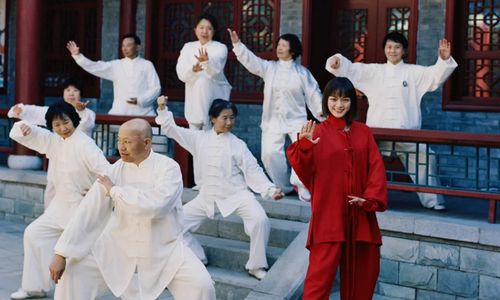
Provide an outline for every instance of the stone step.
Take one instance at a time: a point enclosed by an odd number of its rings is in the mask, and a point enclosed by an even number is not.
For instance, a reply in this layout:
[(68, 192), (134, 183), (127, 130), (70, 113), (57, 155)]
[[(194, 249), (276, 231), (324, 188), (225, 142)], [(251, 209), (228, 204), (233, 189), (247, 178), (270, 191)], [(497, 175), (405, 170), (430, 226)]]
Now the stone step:
[[(271, 199), (263, 199), (260, 195), (256, 194), (256, 198), (261, 204), (270, 218), (282, 219), (296, 221), (305, 222), (309, 222), (311, 215), (311, 208), (310, 204), (299, 200), (296, 196), (287, 196), (282, 199), (278, 201)], [(184, 188), (182, 199), (183, 203), (187, 203), (193, 199), (198, 195), (198, 191), (193, 191), (189, 188)]]
[[(250, 243), (246, 242), (215, 237), (202, 235), (195, 235), (198, 240), (203, 247), (208, 260), (209, 266), (242, 272), (246, 270), (245, 266), (248, 260), (249, 256)], [(266, 249), (266, 254), (269, 266), (270, 267), (273, 265), (285, 249), (268, 245)]]
[[(374, 294), (372, 300), (402, 300), (402, 298), (396, 298)], [(329, 298), (329, 300), (340, 300), (340, 291), (339, 291), (332, 293)]]
[[(214, 219), (209, 219), (204, 223), (200, 227), (196, 232), (198, 234), (224, 238), (249, 242), (250, 238), (245, 233), (242, 219), (236, 215), (231, 215), (225, 218), (223, 218), (221, 214), (217, 214)], [(270, 219), (271, 229), (269, 241), (268, 245), (284, 248), (288, 247), (288, 246), (302, 230), (308, 226), (307, 223), (271, 218)]]
[(241, 271), (237, 271), (208, 266), (207, 269), (212, 277), (212, 278), (215, 283), (216, 295), (218, 300), (231, 300), (244, 299), (250, 292), (259, 282), (256, 278), (249, 276), (247, 270)]

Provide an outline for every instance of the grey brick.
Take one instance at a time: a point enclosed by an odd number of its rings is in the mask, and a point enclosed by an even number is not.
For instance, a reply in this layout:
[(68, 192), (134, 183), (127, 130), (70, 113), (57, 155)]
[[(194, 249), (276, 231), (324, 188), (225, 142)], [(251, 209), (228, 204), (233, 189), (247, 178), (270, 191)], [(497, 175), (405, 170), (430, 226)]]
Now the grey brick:
[(414, 300), (416, 296), (416, 290), (412, 288), (405, 287), (384, 283), (379, 283), (378, 286), (378, 291), (380, 295), (386, 296), (403, 299), (410, 300)]
[(478, 291), (479, 276), (475, 274), (470, 274), (458, 271), (453, 270), (439, 269), (438, 274), (437, 291), (464, 297), (477, 297)]
[(5, 220), (5, 212), (0, 212), (0, 220)]
[(397, 284), (398, 282), (399, 267), (399, 263), (396, 261), (394, 261), (386, 259), (381, 259), (380, 262), (380, 271), (378, 279), (381, 282)]
[(40, 215), (44, 213), (45, 209), (45, 207), (43, 203), (34, 203), (34, 209), (33, 211), (34, 215)]
[(0, 211), (11, 214), (14, 213), (15, 205), (15, 200), (11, 199), (4, 198), (0, 198)]
[(419, 264), (450, 268), (457, 269), (459, 268), (459, 259), (460, 247), (448, 245), (432, 243), (422, 242), (421, 241), (420, 246), (419, 256), (417, 262)]
[(447, 222), (437, 222), (432, 220), (422, 219), (415, 219), (415, 234), (426, 236), (448, 239), (469, 242), (473, 242), (477, 243), (479, 240), (479, 228), (472, 226), (460, 225), (462, 224)]
[(432, 267), (421, 266), (413, 264), (400, 263), (399, 276), (399, 285), (407, 286), (425, 289), (436, 290), (437, 280), (437, 269)]
[(491, 275), (495, 276), (500, 277), (500, 253), (491, 251), (479, 250), (462, 247), (461, 250), (461, 256), (460, 269), (466, 271), (470, 271), (479, 273), (485, 275)]
[(29, 217), (25, 217), (24, 220), (25, 223), (28, 224), (32, 223), (35, 219), (36, 221), (36, 218)]
[(500, 230), (496, 229), (497, 230), (491, 229), (487, 229), (481, 228), (480, 231), (479, 243), (485, 245), (489, 245), (493, 246), (500, 247)]
[(23, 195), (23, 186), (18, 184), (11, 183), (7, 183), (5, 186), (2, 196), (6, 198), (16, 199), (20, 199)]
[(479, 291), (479, 297), (480, 299), (491, 300), (496, 300), (500, 299), (500, 278), (495, 278), (488, 276), (482, 276), (481, 274), (480, 278)]
[(24, 189), (23, 200), (28, 201), (33, 201), (41, 203), (43, 203), (43, 201), (44, 189), (39, 187), (27, 186), (25, 186)]
[(382, 239), (383, 244), (381, 248), (381, 257), (392, 260), (400, 261), (404, 262), (415, 263), (418, 257), (419, 246), (419, 242), (405, 239), (383, 236)]
[(5, 216), (5, 220), (8, 221), (19, 223), (24, 223), (24, 217), (19, 215), (12, 214), (6, 213)]
[(422, 290), (417, 290), (417, 299), (420, 300), (455, 300), (456, 297), (453, 295), (430, 291)]
[(15, 214), (32, 217), (33, 215), (34, 205), (32, 202), (22, 201), (16, 201), (15, 206)]

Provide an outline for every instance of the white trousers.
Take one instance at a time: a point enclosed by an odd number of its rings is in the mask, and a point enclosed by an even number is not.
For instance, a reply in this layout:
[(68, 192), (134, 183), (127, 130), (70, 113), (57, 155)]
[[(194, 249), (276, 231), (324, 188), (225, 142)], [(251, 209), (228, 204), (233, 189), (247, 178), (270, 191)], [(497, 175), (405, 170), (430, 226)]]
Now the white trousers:
[(297, 140), (297, 133), (300, 132), (300, 128), (295, 131), (285, 134), (278, 133), (262, 132), (261, 147), (261, 159), (268, 174), (276, 186), (282, 190), (285, 194), (290, 192), (293, 190), (293, 186), (299, 186), (303, 188), (304, 186), (292, 168), (291, 173), (288, 169), (287, 160), (284, 147), (285, 145), (287, 135), (293, 143)]
[[(197, 158), (193, 156), (193, 169), (194, 179), (195, 185), (201, 188), (202, 182), (202, 167), (200, 163)], [(201, 124), (195, 124), (189, 123), (189, 128), (193, 130), (205, 130), (203, 125)]]
[[(250, 250), (249, 259), (246, 264), (245, 269), (268, 268), (266, 253), (266, 247), (269, 239), (270, 231), (270, 223), (265, 211), (252, 194), (252, 198), (246, 199), (241, 204), (234, 213), (243, 219), (245, 233), (250, 237)], [(187, 244), (200, 260), (205, 260), (206, 258), (203, 248), (192, 233), (197, 230), (200, 226), (209, 216), (205, 210), (202, 201), (205, 201), (202, 195), (198, 195), (196, 198), (183, 206), (184, 216), (184, 242)]]
[(62, 235), (63, 230), (53, 218), (46, 214), (43, 214), (30, 224), (26, 229), (24, 233), (24, 261), (22, 281), (22, 286), (23, 290), (30, 292), (50, 291), (51, 285), (49, 266), (54, 257), (54, 248), (58, 239)]
[[(437, 165), (436, 158), (433, 151), (429, 148), (428, 174), (433, 176), (427, 177), (426, 167), (425, 165), (427, 161), (427, 144), (419, 144), (418, 157), (419, 168), (418, 171), (418, 181), (415, 175), (416, 171), (417, 158), (416, 157), (417, 145), (413, 143), (394, 142), (394, 149), (401, 161), (408, 171), (410, 173), (414, 174), (409, 176), (415, 184), (434, 186), (439, 186), (440, 184), (438, 178), (433, 177), (437, 175)], [(437, 194), (421, 193), (417, 193), (423, 206), (427, 208), (431, 208), (438, 204), (444, 204), (444, 199), (443, 195)], [(393, 148), (393, 142), (387, 142), (378, 142), (379, 149), (383, 155), (390, 156)], [(408, 166), (407, 163), (407, 152), (408, 154)]]
[[(56, 300), (93, 300), (105, 294), (109, 289), (100, 271), (93, 254), (90, 252), (83, 259), (79, 260), (73, 259), (68, 259), (66, 269), (59, 283), (56, 287), (54, 298)], [(176, 300), (216, 300), (214, 284), (206, 268), (188, 247), (184, 245), (184, 262), (175, 275), (167, 287)], [(142, 299), (139, 292), (139, 287), (138, 278), (135, 273), (129, 285), (121, 297), (124, 300), (153, 300), (151, 299)]]
[(47, 183), (46, 188), (44, 194), (44, 208), (47, 209), (50, 204), (55, 196), (56, 193), (54, 184), (52, 180), (51, 180), (48, 175), (47, 179)]

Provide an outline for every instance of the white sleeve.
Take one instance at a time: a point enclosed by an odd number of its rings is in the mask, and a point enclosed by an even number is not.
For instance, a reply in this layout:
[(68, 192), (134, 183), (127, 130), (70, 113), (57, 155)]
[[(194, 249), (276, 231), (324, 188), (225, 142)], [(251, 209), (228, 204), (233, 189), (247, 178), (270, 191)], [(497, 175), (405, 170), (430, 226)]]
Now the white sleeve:
[(142, 108), (152, 106), (161, 92), (161, 86), (159, 78), (157, 73), (152, 63), (148, 61), (149, 65), (148, 67), (147, 78), (148, 89), (146, 90), (144, 94), (138, 96), (137, 100), (138, 106), (139, 104)]
[[(336, 54), (327, 60), (325, 67), (327, 71), (331, 73), (337, 77), (347, 77), (353, 84), (355, 88), (365, 93), (367, 93), (373, 80), (379, 74), (377, 71), (380, 65), (376, 64), (352, 63), (352, 62), (340, 54)], [(331, 68), (331, 61), (334, 56), (340, 58), (340, 65), (338, 69)]]
[(207, 73), (210, 77), (212, 79), (218, 75), (218, 74), (223, 73), (227, 58), (228, 53), (227, 48), (225, 45), (221, 45), (221, 47), (218, 47), (217, 52), (210, 55), (208, 61), (201, 63), (201, 64), (203, 68)]
[(81, 119), (78, 127), (85, 133), (87, 134), (91, 134), (93, 129), (95, 125), (96, 113), (91, 110), (87, 108), (83, 109), (85, 110), (80, 111), (76, 110)]
[(247, 70), (253, 74), (258, 76), (264, 79), (268, 69), (273, 66), (274, 62), (268, 61), (258, 57), (247, 48), (242, 42), (237, 42), (239, 43), (233, 44), (233, 52), (234, 52), (238, 60)]
[(158, 115), (155, 120), (157, 124), (161, 126), (162, 131), (164, 132), (166, 136), (173, 139), (189, 152), (190, 152), (193, 157), (197, 157), (196, 148), (198, 139), (203, 135), (204, 131), (193, 130), (185, 128), (180, 127), (176, 125), (172, 112), (168, 111), (167, 108), (163, 110), (157, 110)]
[(105, 172), (111, 165), (106, 158), (103, 153), (101, 149), (94, 143), (89, 142), (85, 144), (82, 155), (84, 156), (85, 162), (89, 170), (96, 175), (101, 175), (105, 173)]
[[(44, 128), (42, 128), (25, 121), (15, 122), (10, 132), (9, 137), (20, 144), (26, 147), (38, 152), (42, 154), (46, 154), (49, 159), (51, 146), (53, 143), (54, 138), (57, 138), (57, 135)], [(27, 124), (31, 129), (31, 134), (24, 136), (20, 128), (20, 124)]]
[(46, 126), (45, 116), (47, 112), (48, 108), (47, 106), (25, 105), (21, 103), (17, 106), (23, 110), (17, 117), (13, 111), (14, 106), (9, 110), (8, 115), (9, 118), (18, 118), (26, 121), (32, 124), (37, 125)]
[(243, 172), (247, 185), (254, 191), (261, 194), (264, 199), (271, 197), (275, 192), (277, 190), (275, 185), (270, 181), (264, 173), (263, 169), (258, 165), (257, 161), (250, 151), (246, 145), (242, 143), (240, 151), (238, 151), (239, 155), (235, 156), (235, 159), (239, 169)]
[(183, 192), (182, 175), (178, 164), (173, 162), (163, 166), (155, 166), (155, 180), (154, 187), (149, 190), (143, 190), (128, 186), (121, 187), (115, 186), (111, 189), (110, 194), (115, 203), (116, 209), (137, 217), (149, 219), (162, 218), (169, 214), (172, 210), (180, 204), (182, 192)]
[(317, 120), (322, 121), (326, 119), (320, 116), (322, 113), (322, 95), (320, 90), (319, 85), (316, 80), (313, 76), (309, 71), (310, 70), (305, 69), (305, 75), (302, 79), (304, 82), (304, 86), (305, 98), (307, 106), (311, 112)]
[(193, 67), (189, 62), (189, 55), (195, 55), (189, 52), (189, 44), (185, 44), (183, 48), (181, 50), (180, 55), (177, 62), (176, 69), (177, 75), (182, 82), (186, 83), (195, 81), (197, 78), (197, 73), (192, 71), (192, 67)]
[(450, 58), (445, 61), (438, 57), (438, 60), (435, 65), (427, 67), (419, 66), (415, 69), (416, 85), (418, 88), (425, 92), (435, 91), (442, 86), (458, 65), (451, 55)]
[(72, 55), (76, 63), (86, 71), (91, 74), (98, 77), (112, 81), (115, 79), (113, 72), (112, 63), (110, 62), (99, 61), (95, 62), (87, 58), (82, 54), (77, 55)]

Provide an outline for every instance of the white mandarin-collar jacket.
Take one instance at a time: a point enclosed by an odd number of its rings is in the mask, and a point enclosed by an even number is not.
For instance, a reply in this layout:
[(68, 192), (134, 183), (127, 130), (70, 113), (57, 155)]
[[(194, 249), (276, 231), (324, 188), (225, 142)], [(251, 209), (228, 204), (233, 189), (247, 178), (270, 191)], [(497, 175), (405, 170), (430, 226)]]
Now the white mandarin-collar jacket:
[(339, 69), (330, 68), (333, 56), (326, 61), (326, 70), (337, 76), (347, 77), (357, 89), (365, 94), (370, 104), (367, 115), (366, 125), (373, 127), (409, 129), (421, 129), (421, 100), (425, 93), (438, 89), (452, 73), (458, 65), (451, 56), (446, 62), (439, 57), (435, 65), (427, 67), (410, 64), (406, 64), (402, 61), (396, 65), (389, 62), (382, 64), (375, 64), (353, 63), (340, 54), (335, 54), (341, 60)]
[(150, 156), (138, 165), (119, 160), (108, 169), (106, 174), (115, 185), (110, 192), (110, 197), (106, 196), (106, 189), (100, 184), (96, 182), (89, 191), (74, 215), (55, 247), (55, 252), (69, 258), (82, 259), (91, 249), (102, 274), (111, 291), (118, 297), (123, 293), (129, 284), (137, 266), (141, 296), (145, 300), (156, 299), (172, 279), (183, 262), (182, 241), (182, 207), (181, 196), (183, 188), (180, 167), (176, 162), (169, 158), (151, 151)]
[[(48, 110), (48, 106), (25, 105), (20, 102), (19, 107), (22, 108), (22, 113), (18, 117), (23, 120), (36, 125), (46, 126), (46, 121), (45, 116)], [(76, 110), (81, 119), (78, 128), (86, 134), (92, 138), (92, 131), (95, 125), (96, 113), (86, 107), (84, 110), (80, 111)], [(11, 108), (8, 113), (8, 118), (18, 118), (14, 113), (13, 108)]]
[(156, 121), (168, 137), (173, 139), (194, 156), (200, 163), (202, 167), (203, 183), (200, 192), (206, 202), (206, 210), (213, 219), (215, 203), (223, 216), (226, 217), (235, 211), (246, 198), (238, 197), (238, 193), (247, 192), (249, 187), (254, 191), (261, 194), (264, 199), (272, 196), (276, 190), (275, 186), (266, 176), (254, 157), (248, 149), (245, 143), (229, 132), (224, 134), (217, 134), (213, 129), (206, 131), (196, 131), (176, 126), (172, 113), (166, 110), (159, 111)]
[[(73, 134), (68, 138), (64, 139), (55, 133), (48, 130), (31, 124), (25, 121), (15, 123), (10, 133), (10, 137), (17, 142), (29, 148), (46, 155), (52, 166), (52, 180), (55, 190), (55, 196), (45, 213), (50, 213), (51, 217), (56, 219), (60, 227), (65, 228), (74, 212), (84, 197), (82, 194), (93, 185), (97, 174), (102, 174), (108, 169), (110, 165), (101, 151), (97, 146), (93, 140), (77, 128)], [(23, 136), (20, 125), (22, 123), (29, 125), (32, 131), (29, 135)]]
[[(154, 66), (151, 62), (140, 57), (134, 59), (124, 58), (107, 62), (101, 61), (95, 62), (88, 59), (82, 54), (73, 57), (78, 65), (88, 72), (94, 75), (113, 82), (114, 100), (109, 114), (116, 115), (155, 116), (153, 105), (161, 91), (160, 81)], [(131, 98), (137, 98), (137, 104), (130, 104), (125, 102)]]
[(322, 111), (322, 96), (317, 82), (308, 69), (292, 61), (271, 61), (262, 59), (253, 54), (243, 43), (239, 42), (234, 45), (233, 50), (239, 62), (250, 72), (262, 78), (265, 82), (264, 89), (264, 94), (263, 111), (261, 125), (263, 131), (274, 133), (289, 133), (301, 128), (307, 121), (307, 116), (306, 105), (317, 120), (324, 120), (320, 115)]

